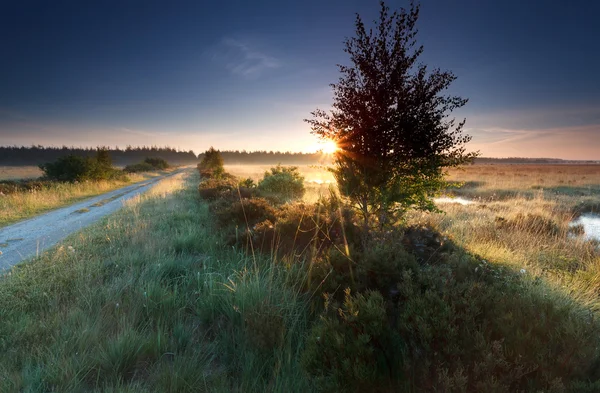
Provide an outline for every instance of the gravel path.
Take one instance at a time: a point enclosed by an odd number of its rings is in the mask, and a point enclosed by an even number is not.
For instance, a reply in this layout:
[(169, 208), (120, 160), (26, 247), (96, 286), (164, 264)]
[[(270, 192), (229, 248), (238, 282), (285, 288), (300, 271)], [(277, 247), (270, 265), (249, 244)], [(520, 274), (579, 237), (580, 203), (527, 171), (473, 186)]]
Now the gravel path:
[(74, 232), (86, 227), (107, 215), (114, 212), (123, 206), (123, 202), (146, 191), (158, 181), (181, 172), (180, 169), (167, 175), (154, 178), (112, 191), (66, 207), (51, 211), (41, 215), (0, 229), (0, 270), (9, 268), (22, 261), (39, 254)]

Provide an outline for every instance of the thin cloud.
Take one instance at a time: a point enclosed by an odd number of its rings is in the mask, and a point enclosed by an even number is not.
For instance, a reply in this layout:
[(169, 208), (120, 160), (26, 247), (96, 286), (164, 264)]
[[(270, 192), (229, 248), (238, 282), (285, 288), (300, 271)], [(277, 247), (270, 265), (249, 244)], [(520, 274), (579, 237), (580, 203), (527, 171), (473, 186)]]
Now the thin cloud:
[(468, 147), (473, 150), (480, 150), (484, 156), (501, 157), (517, 156), (522, 157), (548, 157), (581, 160), (599, 160), (598, 151), (600, 151), (600, 124), (575, 127), (564, 127), (533, 130), (489, 128), (490, 129), (465, 130), (473, 136), (473, 140)]
[(212, 59), (221, 63), (232, 73), (247, 79), (255, 79), (261, 76), (266, 71), (280, 68), (282, 64), (279, 60), (256, 49), (243, 41), (231, 38), (225, 38), (220, 43), (217, 49), (213, 54)]

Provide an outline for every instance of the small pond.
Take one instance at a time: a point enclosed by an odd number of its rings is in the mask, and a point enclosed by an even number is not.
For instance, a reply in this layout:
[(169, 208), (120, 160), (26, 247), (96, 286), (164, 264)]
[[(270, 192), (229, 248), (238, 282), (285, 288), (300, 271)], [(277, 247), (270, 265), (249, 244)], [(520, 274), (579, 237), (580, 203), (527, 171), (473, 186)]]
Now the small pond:
[(469, 205), (474, 204), (477, 202), (460, 197), (453, 198), (447, 197), (441, 197), (439, 198), (434, 198), (434, 202), (437, 204), (456, 203), (462, 205)]
[(582, 225), (584, 233), (583, 234), (584, 238), (590, 240), (595, 240), (600, 241), (600, 215), (596, 214), (587, 213), (580, 216), (575, 220), (570, 223), (571, 226), (575, 226)]

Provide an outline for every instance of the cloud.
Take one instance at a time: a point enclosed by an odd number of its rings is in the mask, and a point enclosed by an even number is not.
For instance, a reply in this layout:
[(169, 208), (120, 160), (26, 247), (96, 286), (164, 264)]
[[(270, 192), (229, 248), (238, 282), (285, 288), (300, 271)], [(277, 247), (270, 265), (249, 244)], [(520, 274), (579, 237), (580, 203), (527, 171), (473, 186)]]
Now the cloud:
[(500, 157), (547, 157), (580, 160), (600, 160), (600, 123), (591, 125), (540, 129), (535, 130), (527, 129), (508, 129), (498, 128), (476, 129), (466, 129), (465, 131), (473, 136), (473, 141), (467, 146), (473, 150), (480, 150), (483, 156)]
[(232, 73), (247, 79), (256, 79), (262, 75), (266, 71), (280, 68), (282, 64), (279, 60), (256, 49), (247, 43), (233, 38), (224, 38), (213, 53), (212, 59), (222, 64)]

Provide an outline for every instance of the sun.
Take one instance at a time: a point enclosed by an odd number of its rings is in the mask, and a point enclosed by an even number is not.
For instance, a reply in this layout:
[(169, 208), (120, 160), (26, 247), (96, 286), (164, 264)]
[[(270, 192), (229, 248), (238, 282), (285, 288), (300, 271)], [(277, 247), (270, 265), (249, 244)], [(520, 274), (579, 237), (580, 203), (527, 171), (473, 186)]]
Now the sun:
[(322, 143), (321, 150), (326, 154), (334, 154), (339, 148), (335, 141), (331, 140), (327, 140)]

